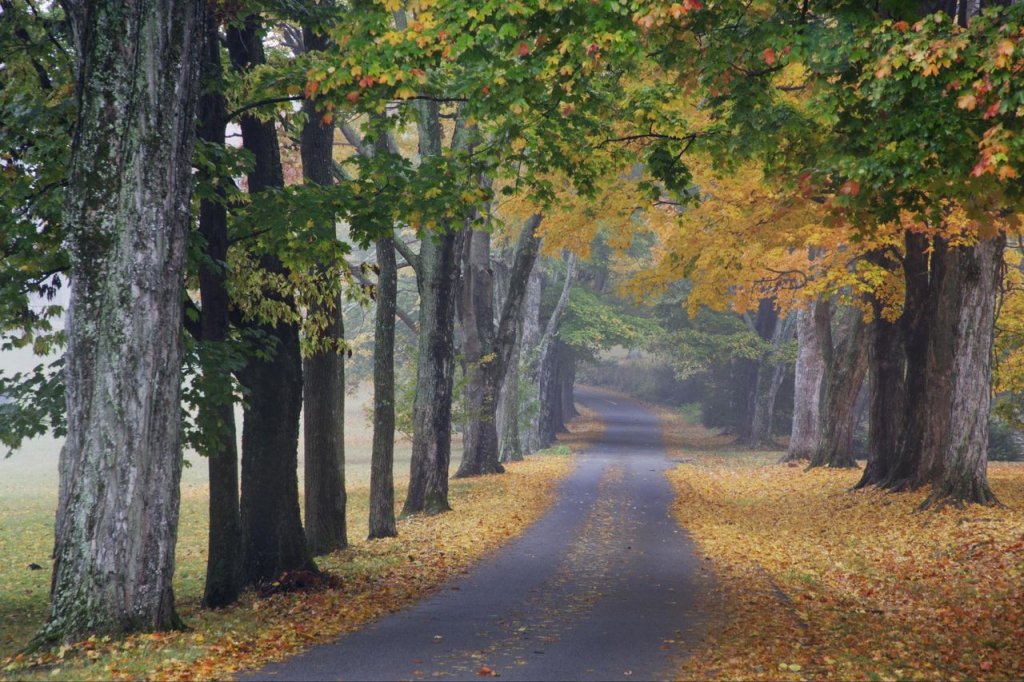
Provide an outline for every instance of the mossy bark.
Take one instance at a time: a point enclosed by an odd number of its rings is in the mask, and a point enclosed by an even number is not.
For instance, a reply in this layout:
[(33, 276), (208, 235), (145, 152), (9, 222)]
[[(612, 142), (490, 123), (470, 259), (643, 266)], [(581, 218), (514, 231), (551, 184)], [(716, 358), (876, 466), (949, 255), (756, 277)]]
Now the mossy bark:
[(76, 46), (78, 115), (67, 179), (64, 215), (72, 272), (67, 328), (67, 440), (61, 454), (50, 613), (37, 643), (79, 640), (94, 634), (175, 628), (181, 624), (175, 612), (172, 586), (182, 460), (181, 429), (182, 294), (199, 69), (203, 35), (203, 3), (197, 1), (149, 0), (131, 3), (64, 2)]

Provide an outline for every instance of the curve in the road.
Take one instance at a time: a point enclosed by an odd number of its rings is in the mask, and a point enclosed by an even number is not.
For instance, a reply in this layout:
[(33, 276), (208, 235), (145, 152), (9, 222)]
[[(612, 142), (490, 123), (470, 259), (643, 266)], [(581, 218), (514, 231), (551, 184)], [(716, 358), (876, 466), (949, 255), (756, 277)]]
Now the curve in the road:
[(577, 389), (577, 400), (597, 413), (607, 426), (600, 442), (578, 457), (578, 465), (562, 484), (556, 505), (523, 536), (432, 597), (406, 610), (390, 615), (334, 643), (318, 646), (303, 654), (246, 675), (243, 679), (304, 680), (376, 680), (479, 679), (490, 672), (510, 680), (558, 680), (671, 679), (680, 657), (686, 654), (700, 626), (695, 597), (706, 587), (691, 542), (670, 515), (673, 493), (662, 472), (670, 465), (661, 446), (659, 419), (640, 405), (593, 390)]

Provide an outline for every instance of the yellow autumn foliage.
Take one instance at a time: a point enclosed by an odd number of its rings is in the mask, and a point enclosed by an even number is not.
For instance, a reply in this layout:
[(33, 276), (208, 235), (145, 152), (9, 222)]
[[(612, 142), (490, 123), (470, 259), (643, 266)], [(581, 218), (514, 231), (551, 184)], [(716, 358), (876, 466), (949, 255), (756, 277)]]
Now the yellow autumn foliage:
[(1021, 679), (1024, 661), (1020, 654), (1024, 631), (1024, 463), (990, 463), (989, 480), (1005, 508), (977, 507), (922, 513), (916, 511), (927, 491), (894, 494), (875, 490), (850, 492), (861, 471), (814, 469), (776, 464), (778, 453), (729, 452), (697, 426), (686, 424), (674, 413), (662, 411), (669, 449), (686, 460), (667, 474), (678, 495), (673, 511), (713, 568), (718, 585), (707, 606), (713, 616), (709, 635), (679, 673), (680, 679)]

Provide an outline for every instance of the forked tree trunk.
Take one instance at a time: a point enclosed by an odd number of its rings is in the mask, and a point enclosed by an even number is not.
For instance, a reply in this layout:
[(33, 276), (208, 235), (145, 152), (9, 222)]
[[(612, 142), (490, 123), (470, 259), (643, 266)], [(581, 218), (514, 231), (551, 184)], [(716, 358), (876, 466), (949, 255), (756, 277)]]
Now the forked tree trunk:
[[(330, 316), (323, 336), (327, 345), (309, 355), (303, 362), (304, 386), (304, 471), (305, 531), (310, 550), (316, 556), (347, 547), (344, 428), (345, 406), (344, 329), (340, 284), (331, 284), (339, 287), (331, 304), (313, 312)], [(300, 148), (305, 182), (325, 186), (333, 184), (333, 158), (334, 124), (324, 124), (321, 113), (312, 101), (306, 100), (303, 107), (308, 119), (301, 133)], [(306, 26), (303, 30), (303, 41), (306, 51), (321, 51), (327, 48), (327, 39)], [(320, 239), (331, 240), (336, 238), (333, 218), (314, 228)], [(325, 266), (320, 268), (322, 274), (329, 270)]]
[(541, 215), (534, 215), (524, 224), (517, 246), (506, 295), (498, 323), (495, 329), (493, 302), (493, 277), (490, 265), (490, 234), (475, 231), (470, 234), (469, 257), (465, 267), (464, 298), (464, 353), (469, 375), (467, 391), (470, 413), (464, 434), (464, 451), (457, 478), (504, 471), (499, 460), (498, 432), (496, 427), (498, 394), (515, 345), (517, 322), (521, 316), (529, 277), (536, 259), (540, 241), (535, 235), (541, 220)]
[(797, 330), (798, 352), (795, 370), (794, 389), (794, 404), (792, 428), (788, 450), (782, 461), (810, 460), (820, 444), (820, 409), (825, 367), (825, 357), (822, 351), (819, 324), (829, 324), (828, 302), (819, 300), (797, 312)]
[(67, 179), (64, 214), (73, 275), (67, 327), (67, 440), (60, 457), (60, 479), (50, 614), (37, 642), (78, 640), (93, 634), (174, 628), (181, 624), (175, 612), (172, 586), (182, 460), (181, 431), (182, 294), (199, 69), (203, 35), (202, 5), (199, 1), (149, 0), (132, 4), (71, 1), (65, 3), (77, 50), (78, 117)]
[(396, 536), (393, 472), (395, 425), (395, 388), (394, 365), (395, 323), (397, 301), (397, 267), (393, 237), (382, 237), (376, 242), (377, 259), (379, 270), (376, 298), (374, 349), (374, 401), (370, 491), (369, 534), (370, 539)]
[(850, 308), (847, 313), (847, 319), (842, 326), (841, 338), (828, 362), (820, 417), (821, 421), (821, 445), (811, 458), (810, 467), (844, 468), (857, 466), (852, 451), (853, 432), (856, 420), (855, 404), (862, 386), (867, 366), (867, 347), (865, 341), (865, 324), (860, 310)]
[[(250, 356), (238, 375), (245, 394), (242, 447), (241, 512), (245, 577), (249, 583), (259, 584), (275, 580), (289, 570), (317, 570), (308, 550), (301, 522), (297, 473), (299, 424), (302, 404), (303, 378), (298, 326), (295, 322), (282, 321), (275, 325), (247, 322), (248, 331), (269, 344), (264, 354)], [(248, 191), (254, 195), (265, 190), (283, 187), (283, 176), (274, 122), (261, 121), (253, 116), (243, 115), (240, 120), (244, 148), (253, 154), (255, 165), (248, 177)], [(258, 16), (249, 15), (241, 27), (229, 27), (227, 43), (233, 66), (243, 72), (265, 62)], [(273, 274), (288, 276), (287, 270), (275, 255), (262, 255), (258, 266)], [(286, 297), (282, 303), (294, 309), (294, 300)]]
[[(218, 199), (204, 199), (200, 202), (199, 229), (205, 241), (205, 254), (199, 268), (199, 279), (201, 299), (201, 338), (202, 384), (213, 388), (199, 406), (199, 423), (204, 425), (209, 443), (202, 454), (207, 457), (209, 472), (209, 530), (207, 566), (203, 605), (212, 608), (228, 605), (236, 600), (243, 586), (238, 464), (234, 402), (230, 397), (231, 374), (221, 355), (209, 350), (228, 341), (230, 330), (230, 303), (227, 284), (228, 231), (224, 189), (218, 188)], [(218, 22), (213, 12), (208, 12), (205, 21), (206, 38), (203, 54), (203, 92), (199, 101), (199, 138), (206, 142), (224, 148), (227, 114), (226, 99), (220, 88), (223, 71)]]
[(519, 425), (520, 401), (519, 397), (520, 389), (521, 321), (520, 322), (519, 338), (516, 340), (499, 396), (498, 411), (499, 445), (499, 461), (504, 462), (522, 461), (524, 457)]

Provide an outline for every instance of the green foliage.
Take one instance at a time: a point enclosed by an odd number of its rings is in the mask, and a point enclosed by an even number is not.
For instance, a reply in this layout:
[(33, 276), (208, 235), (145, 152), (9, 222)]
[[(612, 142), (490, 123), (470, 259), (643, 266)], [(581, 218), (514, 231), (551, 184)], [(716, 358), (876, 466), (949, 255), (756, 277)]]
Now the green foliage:
[(582, 360), (594, 359), (599, 352), (616, 347), (633, 348), (642, 347), (661, 333), (657, 321), (626, 312), (624, 304), (603, 299), (590, 289), (583, 287), (575, 287), (571, 290), (568, 304), (557, 337), (571, 347)]

